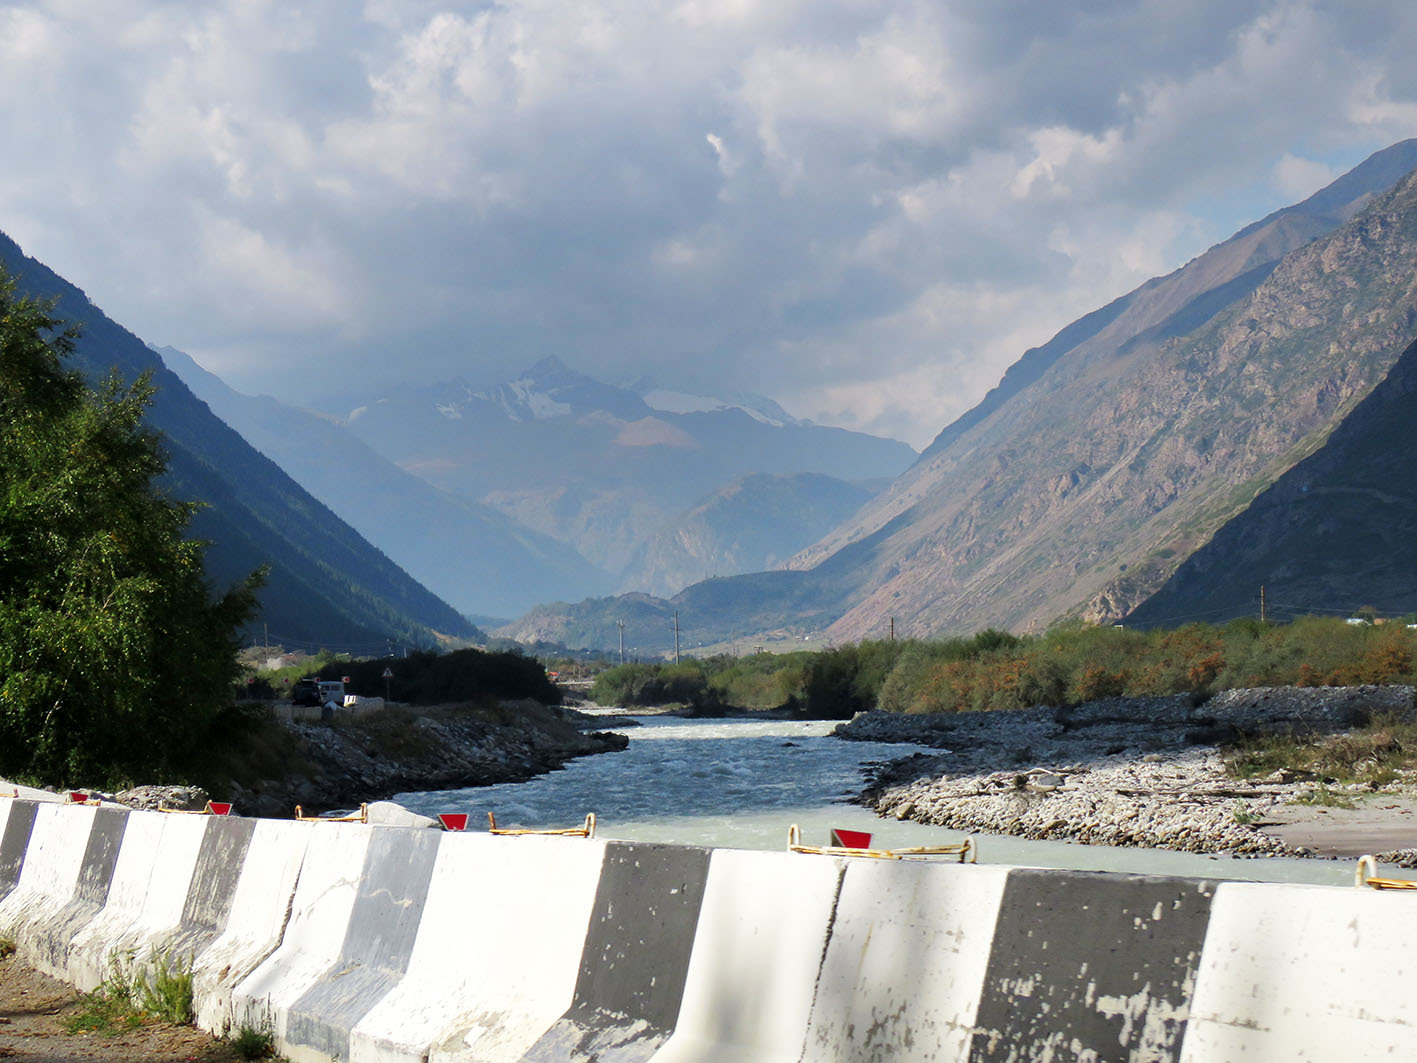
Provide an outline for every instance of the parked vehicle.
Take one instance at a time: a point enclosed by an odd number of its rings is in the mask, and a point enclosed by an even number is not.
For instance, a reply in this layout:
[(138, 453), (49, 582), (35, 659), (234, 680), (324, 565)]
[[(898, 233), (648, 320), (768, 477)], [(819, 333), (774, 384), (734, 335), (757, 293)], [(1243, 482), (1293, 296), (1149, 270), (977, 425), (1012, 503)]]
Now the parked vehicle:
[(291, 702), (296, 705), (315, 706), (328, 705), (337, 708), (343, 707), (345, 692), (344, 682), (340, 681), (323, 681), (313, 678), (302, 678), (296, 682), (291, 692)]

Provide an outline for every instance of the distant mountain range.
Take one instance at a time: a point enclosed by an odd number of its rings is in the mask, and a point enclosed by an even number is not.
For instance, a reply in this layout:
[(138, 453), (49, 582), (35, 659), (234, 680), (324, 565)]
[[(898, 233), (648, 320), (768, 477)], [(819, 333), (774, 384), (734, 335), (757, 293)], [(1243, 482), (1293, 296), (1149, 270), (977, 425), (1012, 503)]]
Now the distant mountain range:
[[(401, 390), (369, 401), (348, 414), (347, 429), (383, 457), (449, 495), (491, 506), (520, 525), (569, 546), (593, 567), (593, 576), (563, 579), (561, 599), (618, 587), (625, 590), (677, 587), (707, 571), (730, 575), (774, 556), (784, 558), (810, 544), (825, 527), (823, 482), (814, 479), (815, 494), (800, 485), (773, 506), (718, 508), (714, 536), (687, 531), (684, 521), (702, 522), (705, 499), (755, 475), (794, 478), (806, 474), (834, 479), (831, 518), (841, 518), (843, 499), (867, 497), (850, 483), (880, 486), (909, 466), (916, 453), (904, 443), (791, 418), (768, 398), (746, 395), (723, 399), (669, 390), (646, 382), (626, 388), (596, 381), (550, 356), (498, 387), (478, 391), (461, 381)], [(698, 537), (689, 555), (665, 548), (676, 536), (682, 542)], [(433, 585), (461, 602), (471, 594), (446, 582)], [(403, 557), (403, 549), (392, 537), (375, 538), (392, 556)]]
[(165, 363), (226, 422), (407, 571), (470, 616), (515, 616), (541, 602), (633, 589), (671, 593), (708, 575), (743, 573), (783, 562), (844, 519), (911, 462), (915, 453), (903, 443), (795, 420), (770, 399), (746, 394), (723, 399), (673, 391), (644, 380), (629, 388), (603, 384), (549, 357), (513, 379), (477, 393), (459, 380), (371, 400), (342, 419), (235, 392), (180, 351), (161, 348)]
[(571, 548), (520, 524), (491, 507), (439, 489), (388, 461), (333, 419), (265, 397), (250, 397), (232, 390), (182, 352), (166, 346), (158, 351), (164, 361), (215, 413), (367, 539), (395, 558), (412, 577), (438, 591), (464, 614), (516, 615), (537, 602), (562, 597), (570, 587), (589, 593), (608, 590), (612, 583)]
[(83, 326), (72, 365), (96, 381), (115, 366), (127, 380), (149, 370), (159, 390), (148, 421), (162, 433), (169, 462), (166, 484), (174, 497), (208, 503), (192, 522), (191, 535), (212, 542), (207, 554), (208, 578), (218, 587), (228, 586), (260, 565), (270, 566), (269, 582), (260, 595), (261, 612), (248, 631), (290, 644), (374, 652), (400, 645), (435, 646), (442, 638), (479, 639), (484, 636), (458, 612), (420, 585), (252, 447), (191, 393), (141, 340), (108, 318), (77, 288), (23, 252), (12, 240), (0, 233), (0, 259), (25, 294), (56, 299), (58, 316)]
[(969, 632), (989, 626), (1034, 630), (1070, 614), (1103, 623), (1257, 614), (1260, 583), (1273, 601), (1332, 613), (1362, 602), (1393, 609), (1417, 609), (1417, 592), (1408, 558), (1416, 483), (1399, 467), (1413, 420), (1408, 351), (1417, 334), (1417, 142), (1408, 140), (1379, 153), (1308, 200), (1258, 221), (1168, 276), (1155, 279), (1065, 328), (1047, 344), (1026, 353), (982, 403), (950, 425), (893, 485), (781, 570), (713, 580), (686, 588), (669, 600), (601, 599), (539, 609), (501, 632), (603, 637), (605, 621), (618, 613), (644, 617), (644, 631), (626, 629), (636, 645), (663, 648), (665, 609), (705, 642), (752, 633), (845, 640), (870, 636)]

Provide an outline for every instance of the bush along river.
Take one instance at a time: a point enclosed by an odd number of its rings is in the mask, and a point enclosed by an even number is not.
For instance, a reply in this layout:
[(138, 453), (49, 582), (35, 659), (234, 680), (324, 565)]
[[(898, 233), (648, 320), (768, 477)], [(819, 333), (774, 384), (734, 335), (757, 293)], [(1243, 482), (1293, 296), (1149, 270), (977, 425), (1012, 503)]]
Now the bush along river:
[[(899, 818), (883, 818), (858, 801), (870, 780), (900, 774), (899, 764), (937, 759), (941, 748), (901, 741), (899, 732), (880, 742), (867, 735), (852, 741), (832, 734), (839, 722), (741, 718), (701, 719), (662, 715), (631, 717), (629, 727), (609, 710), (591, 710), (606, 713), (606, 727), (624, 733), (630, 741), (623, 751), (576, 759), (561, 769), (527, 781), (461, 789), (400, 793), (394, 800), (421, 814), (470, 813), (469, 829), (486, 829), (488, 812), (495, 813), (498, 826), (548, 829), (580, 826), (588, 812), (597, 816), (597, 836), (623, 840), (751, 849), (785, 849), (790, 824), (800, 824), (806, 845), (826, 845), (832, 827), (872, 832), (874, 846), (883, 848), (951, 844), (964, 839), (966, 831)], [(1234, 879), (1341, 884), (1352, 881), (1352, 863), (1272, 857), (1245, 859), (1160, 848), (1093, 845), (974, 832), (980, 861), (989, 863)], [(968, 714), (1003, 718), (1008, 713)]]

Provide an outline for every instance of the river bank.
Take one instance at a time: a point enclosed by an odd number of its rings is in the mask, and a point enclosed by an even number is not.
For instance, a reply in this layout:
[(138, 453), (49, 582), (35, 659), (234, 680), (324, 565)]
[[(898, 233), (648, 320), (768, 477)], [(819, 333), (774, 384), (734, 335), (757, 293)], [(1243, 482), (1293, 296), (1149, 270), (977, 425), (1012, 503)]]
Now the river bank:
[[(231, 801), (238, 815), (287, 818), (298, 804), (307, 815), (351, 808), (410, 790), (440, 790), (524, 781), (561, 768), (577, 757), (624, 750), (627, 738), (604, 730), (604, 718), (570, 709), (525, 700), (492, 705), (392, 706), (365, 715), (341, 714), (327, 721), (303, 722), (255, 713), (231, 733), (225, 748), (216, 750), (215, 765), (200, 772), (205, 787), (144, 786), (104, 796), (133, 807), (202, 808), (208, 797)], [(78, 779), (69, 788), (95, 793)], [(0, 780), (6, 791), (14, 784)]]
[(1273, 688), (1224, 692), (1198, 705), (1189, 696), (1107, 699), (1072, 708), (914, 716), (866, 712), (835, 730), (841, 738), (919, 743), (941, 749), (883, 763), (875, 768), (858, 800), (883, 816), (963, 830), (1045, 839), (1247, 856), (1349, 857), (1367, 852), (1397, 866), (1417, 867), (1417, 772), (1399, 770), (1383, 785), (1344, 786), (1317, 773), (1280, 770), (1260, 779), (1238, 780), (1225, 769), (1220, 746), (1243, 735), (1343, 734), (1376, 718), (1417, 720), (1417, 694), (1412, 687), (1356, 687), (1348, 688)]

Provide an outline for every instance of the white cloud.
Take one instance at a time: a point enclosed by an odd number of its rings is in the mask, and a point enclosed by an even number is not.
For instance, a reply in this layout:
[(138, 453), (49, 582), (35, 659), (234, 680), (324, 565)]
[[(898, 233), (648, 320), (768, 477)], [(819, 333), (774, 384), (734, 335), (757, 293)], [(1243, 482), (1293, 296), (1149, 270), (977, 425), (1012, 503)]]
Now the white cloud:
[(918, 0), (528, 0), (511, 6), (483, 0), (173, 4), (0, 1), (0, 119), (7, 163), (0, 171), (0, 226), (145, 338), (202, 353), (238, 387), (303, 396), (333, 374), (377, 389), (402, 378), (498, 380), (549, 352), (602, 376), (650, 374), (671, 387), (772, 393), (800, 415), (897, 433), (920, 445), (980, 397), (1027, 347), (1155, 273), (1166, 272), (1260, 214), (1306, 195), (1374, 149), (1417, 132), (1417, 11), (1379, 1), (1118, 1), (1102, 5), (960, 4)]

